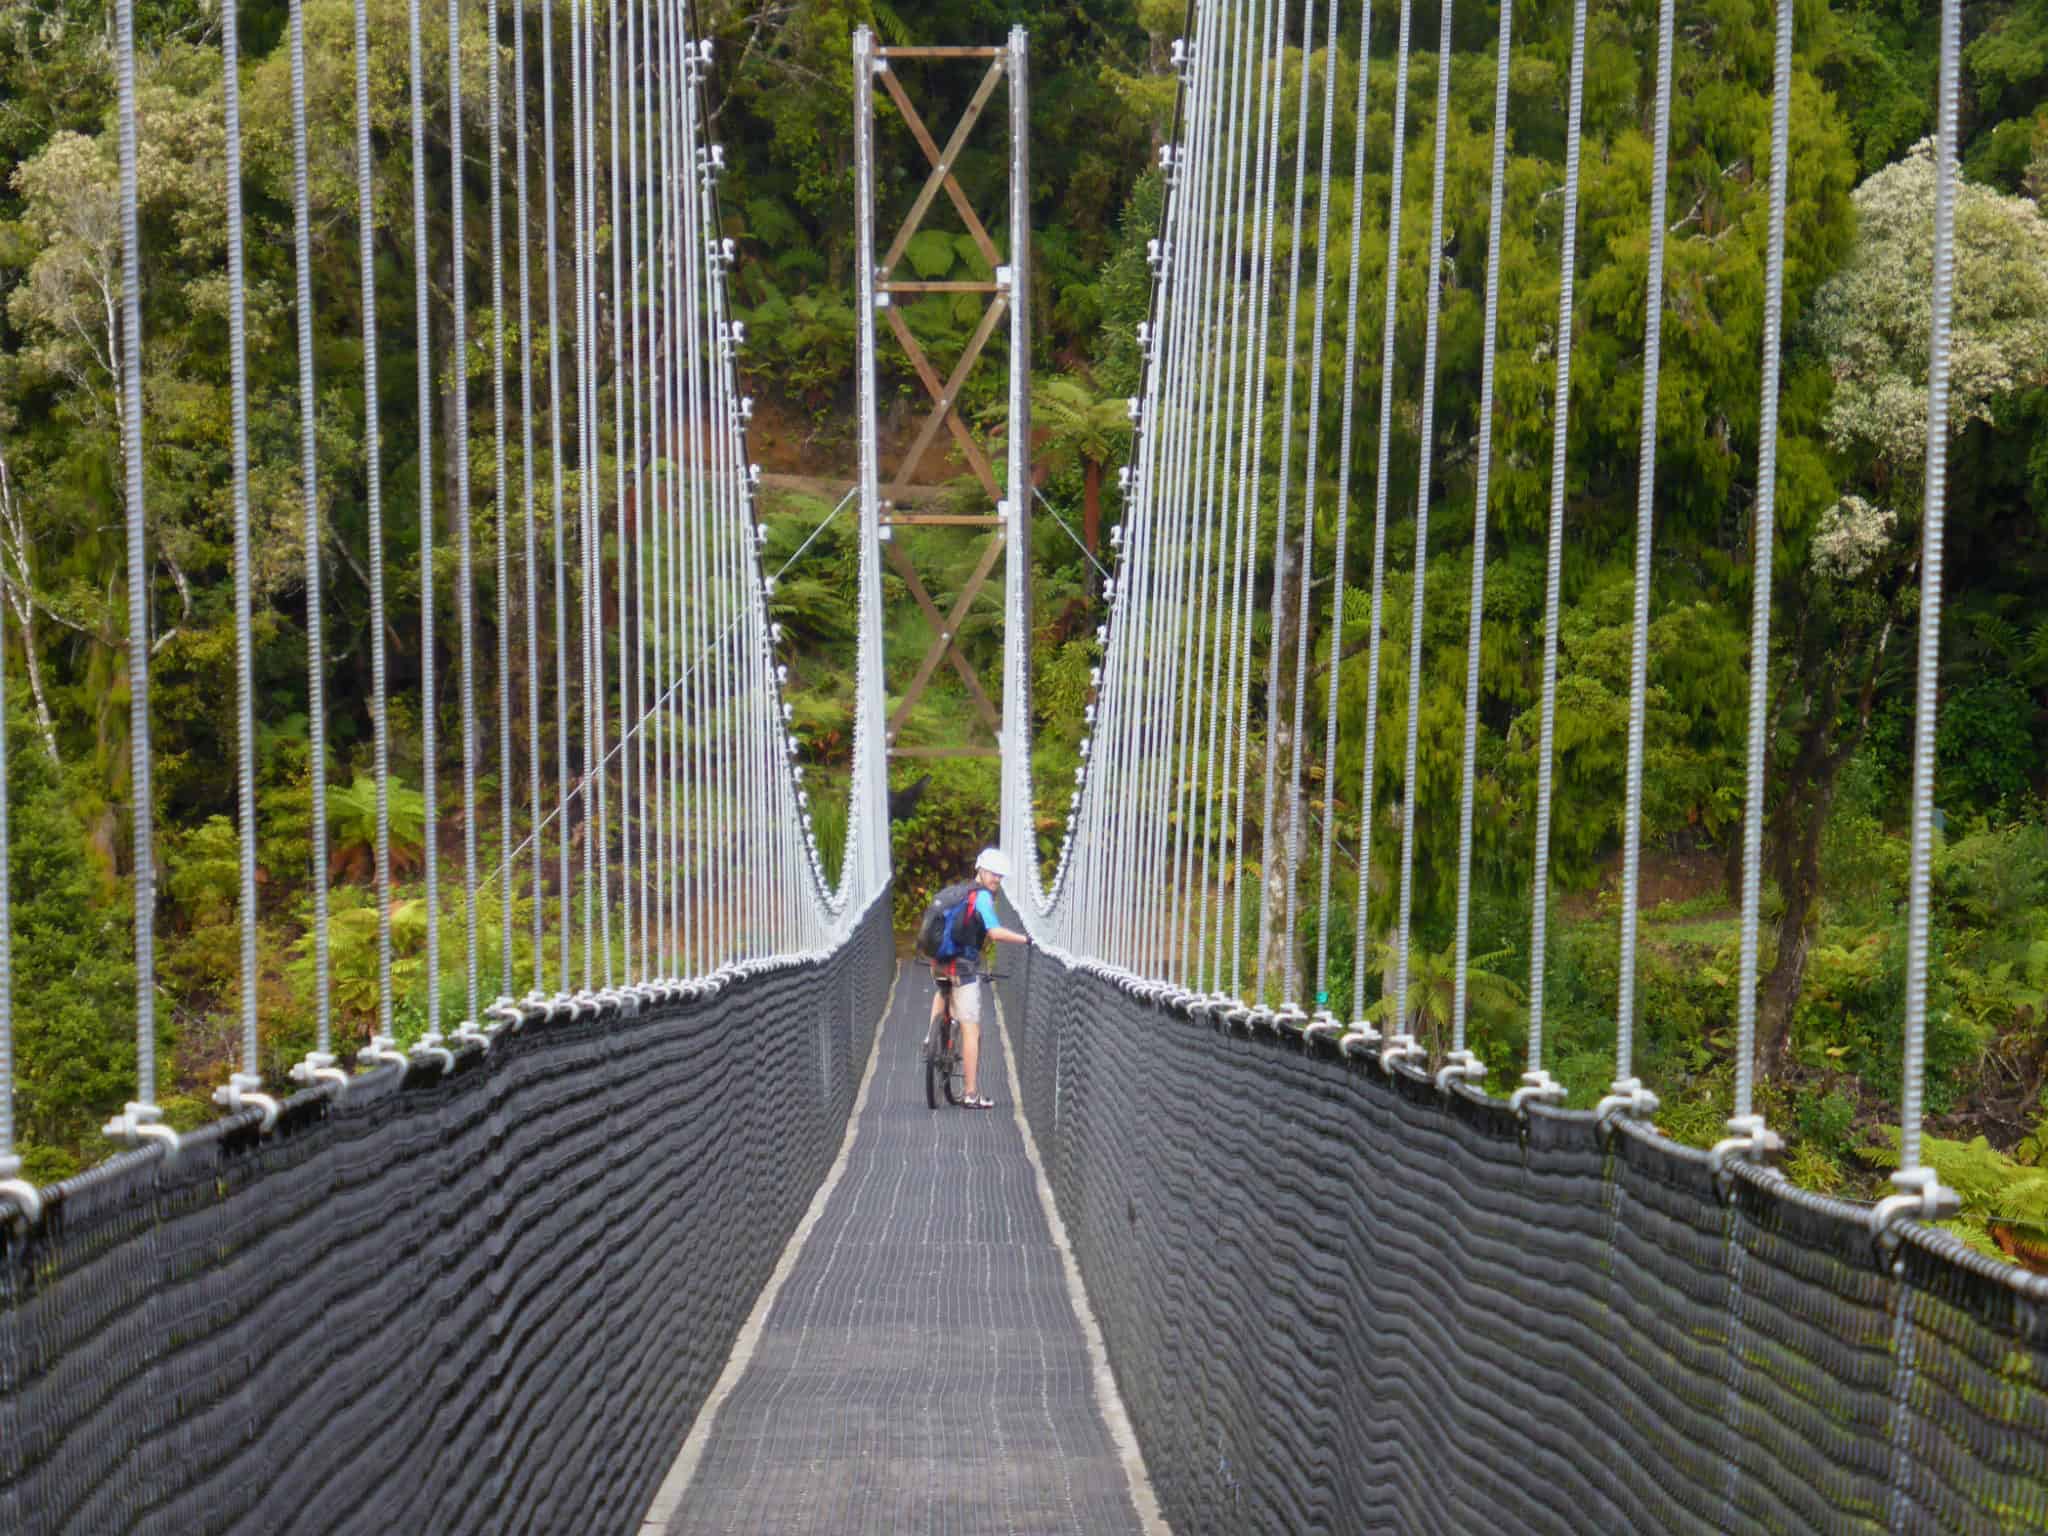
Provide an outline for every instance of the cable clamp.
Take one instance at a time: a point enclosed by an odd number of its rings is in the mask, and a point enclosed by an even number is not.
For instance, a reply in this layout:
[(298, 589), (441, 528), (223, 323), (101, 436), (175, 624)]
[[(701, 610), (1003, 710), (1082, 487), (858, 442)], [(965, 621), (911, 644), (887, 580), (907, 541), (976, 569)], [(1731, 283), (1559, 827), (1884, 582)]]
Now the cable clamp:
[(1762, 1162), (1784, 1150), (1783, 1138), (1769, 1129), (1761, 1114), (1731, 1117), (1725, 1124), (1731, 1134), (1715, 1144), (1709, 1151), (1710, 1164), (1717, 1179), (1722, 1178), (1729, 1160), (1739, 1158), (1750, 1161)]
[(411, 1048), (409, 1059), (439, 1058), (440, 1070), (445, 1074), (455, 1066), (455, 1055), (446, 1046), (442, 1035), (438, 1029), (429, 1031)]
[(43, 1210), (43, 1201), (39, 1190), (33, 1185), (20, 1178), (21, 1160), (17, 1155), (0, 1156), (0, 1197), (12, 1198), (20, 1208), (24, 1219), (30, 1226), (40, 1221)]
[(1315, 1013), (1306, 1025), (1303, 1032), (1307, 1039), (1314, 1040), (1342, 1036), (1346, 1027), (1328, 1008), (1322, 1008)]
[(348, 1074), (339, 1068), (337, 1057), (331, 1053), (314, 1051), (290, 1069), (290, 1078), (304, 1087), (315, 1088), (324, 1083), (333, 1085), (337, 1096), (346, 1092), (349, 1080)]
[(1471, 1049), (1460, 1049), (1448, 1053), (1443, 1064), (1437, 1072), (1435, 1081), (1439, 1091), (1448, 1091), (1453, 1082), (1461, 1082), (1476, 1088), (1483, 1088), (1487, 1074), (1484, 1064)]
[(1656, 1113), (1661, 1101), (1655, 1093), (1644, 1086), (1638, 1078), (1631, 1076), (1615, 1080), (1608, 1094), (1600, 1099), (1595, 1107), (1595, 1115), (1603, 1121), (1613, 1115), (1645, 1121)]
[(1382, 1042), (1383, 1036), (1370, 1022), (1361, 1021), (1354, 1024), (1339, 1037), (1338, 1044), (1341, 1053), (1348, 1057), (1375, 1052)]
[(488, 1052), (492, 1043), (491, 1035), (479, 1027), (474, 1020), (464, 1019), (457, 1026), (450, 1038), (461, 1047), (473, 1047)]
[(1426, 1059), (1427, 1053), (1422, 1045), (1412, 1035), (1402, 1031), (1386, 1035), (1383, 1039), (1379, 1053), (1381, 1069), (1391, 1074), (1395, 1063), (1413, 1059)]
[(213, 1102), (233, 1114), (252, 1109), (261, 1111), (260, 1131), (266, 1134), (273, 1130), (279, 1117), (280, 1107), (276, 1099), (262, 1092), (263, 1078), (258, 1074), (233, 1073), (227, 1084), (216, 1089), (212, 1096)]
[(1523, 1073), (1520, 1084), (1510, 1095), (1509, 1108), (1519, 1114), (1531, 1102), (1554, 1106), (1562, 1104), (1566, 1095), (1563, 1085), (1559, 1083), (1543, 1068)]
[(525, 1012), (522, 1006), (509, 995), (500, 995), (486, 1011), (486, 1016), (492, 1021), (486, 1028), (493, 1033), (502, 1028), (517, 1029), (525, 1023)]
[(1276, 1034), (1290, 1034), (1299, 1039), (1304, 1035), (1308, 1016), (1298, 1005), (1290, 1002), (1285, 1004), (1272, 1015), (1272, 1027)]
[(1246, 1033), (1250, 1035), (1262, 1032), (1277, 1032), (1274, 1010), (1261, 1002), (1247, 1010), (1245, 1018)]
[(121, 1115), (112, 1118), (103, 1128), (104, 1134), (131, 1147), (140, 1147), (152, 1141), (162, 1144), (166, 1161), (174, 1160), (182, 1144), (178, 1133), (162, 1122), (160, 1107), (152, 1102), (128, 1101)]
[(1936, 1170), (1926, 1165), (1895, 1171), (1890, 1182), (1902, 1192), (1880, 1199), (1871, 1210), (1872, 1226), (1881, 1239), (1893, 1237), (1892, 1229), (1899, 1221), (1910, 1220), (1931, 1223), (1955, 1217), (1961, 1210), (1960, 1196), (1956, 1191), (1940, 1183)]
[(376, 1034), (356, 1055), (356, 1064), (359, 1069), (381, 1063), (392, 1063), (403, 1069), (408, 1065), (408, 1057), (397, 1049), (395, 1040), (390, 1035)]

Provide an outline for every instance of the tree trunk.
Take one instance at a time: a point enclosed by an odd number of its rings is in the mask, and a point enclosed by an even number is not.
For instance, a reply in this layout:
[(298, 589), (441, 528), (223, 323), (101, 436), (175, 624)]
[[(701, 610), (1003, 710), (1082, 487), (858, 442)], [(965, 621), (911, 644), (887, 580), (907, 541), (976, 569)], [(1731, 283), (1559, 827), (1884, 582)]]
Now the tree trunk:
[(1801, 735), (1798, 752), (1766, 829), (1767, 857), (1784, 905), (1777, 926), (1777, 954), (1758, 994), (1758, 1071), (1766, 1073), (1782, 1065), (1788, 1052), (1791, 1021), (1800, 997), (1814, 929), (1819, 915), (1822, 840), (1843, 769), (1868, 734), (1878, 675), (1892, 626), (1887, 620), (1870, 652), (1858, 690), (1856, 721), (1839, 741), (1833, 736), (1842, 694), (1840, 671), (1830, 670), (1820, 705)]
[(33, 610), (26, 602), (18, 610), (28, 677), (40, 736), (47, 756), (53, 767), (61, 765), (33, 623)]
[[(1779, 886), (1784, 905), (1777, 927), (1777, 948), (1774, 964), (1761, 985), (1758, 1004), (1760, 1074), (1766, 1074), (1782, 1065), (1788, 1049), (1791, 1020), (1800, 996), (1818, 910), (1820, 833), (1825, 821), (1825, 809), (1812, 806), (1806, 816), (1797, 849), (1780, 860)], [(1829, 785), (1819, 798), (1832, 799), (1832, 774)]]
[[(1264, 897), (1270, 917), (1266, 947), (1261, 956), (1261, 973), (1284, 992), (1293, 937), (1286, 919), (1291, 873), (1288, 857), (1291, 832), (1291, 800), (1283, 785), (1275, 795), (1270, 831), (1271, 856), (1264, 874)], [(1268, 778), (1288, 761), (1292, 741), (1290, 715), (1283, 710), (1263, 768)]]

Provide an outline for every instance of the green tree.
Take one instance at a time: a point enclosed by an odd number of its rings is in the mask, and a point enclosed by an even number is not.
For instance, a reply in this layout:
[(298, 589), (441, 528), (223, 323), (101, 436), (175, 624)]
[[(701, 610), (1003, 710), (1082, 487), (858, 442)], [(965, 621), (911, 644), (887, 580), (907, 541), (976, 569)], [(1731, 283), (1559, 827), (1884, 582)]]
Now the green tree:
[[(1843, 769), (1867, 737), (1881, 690), (1908, 687), (1905, 627), (1917, 605), (1921, 508), (1925, 471), (1934, 173), (1932, 146), (1924, 143), (1909, 156), (1866, 180), (1856, 193), (1860, 235), (1853, 256), (1816, 297), (1807, 345), (1831, 370), (1834, 387), (1821, 421), (1852, 488), (1790, 541), (1797, 573), (1781, 609), (1791, 618), (1773, 682), (1773, 785), (1765, 835), (1769, 868), (1782, 900), (1775, 956), (1759, 995), (1760, 1052), (1766, 1064), (1778, 1064), (1786, 1048), (1819, 912), (1822, 840)], [(2048, 224), (2034, 205), (1964, 181), (1957, 187), (1955, 307), (1950, 402), (1952, 444), (1973, 429), (1996, 432), (2003, 408), (2021, 392), (2048, 382)], [(1966, 544), (2000, 517), (1967, 456), (1951, 451), (1950, 541)]]

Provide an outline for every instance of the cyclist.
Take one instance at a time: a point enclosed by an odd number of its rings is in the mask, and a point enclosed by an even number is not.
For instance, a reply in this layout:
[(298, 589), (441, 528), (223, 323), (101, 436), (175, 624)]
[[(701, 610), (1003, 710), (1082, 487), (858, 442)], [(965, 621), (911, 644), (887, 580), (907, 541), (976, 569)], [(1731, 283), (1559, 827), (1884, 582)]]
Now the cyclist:
[(978, 1092), (979, 1027), (981, 1018), (980, 953), (984, 940), (1029, 945), (1028, 935), (1001, 926), (993, 898), (1010, 869), (1002, 850), (989, 846), (977, 856), (974, 880), (977, 887), (962, 910), (950, 920), (931, 965), (936, 986), (929, 1027), (936, 1033), (946, 1005), (946, 991), (950, 985), (953, 1015), (961, 1031), (965, 1098), (962, 1107), (992, 1109), (993, 1101)]

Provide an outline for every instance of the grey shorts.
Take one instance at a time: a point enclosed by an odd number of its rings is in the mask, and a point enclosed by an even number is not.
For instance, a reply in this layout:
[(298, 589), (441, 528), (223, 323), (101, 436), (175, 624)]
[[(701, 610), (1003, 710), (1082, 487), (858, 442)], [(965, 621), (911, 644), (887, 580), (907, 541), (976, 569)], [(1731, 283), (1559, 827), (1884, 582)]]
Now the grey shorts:
[(981, 1007), (983, 987), (977, 980), (973, 982), (962, 980), (954, 983), (952, 990), (952, 1009), (955, 1019), (965, 1025), (979, 1026), (981, 1019)]

